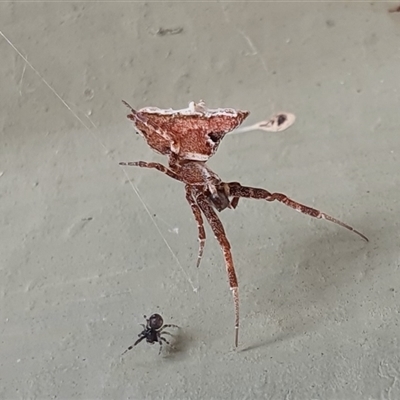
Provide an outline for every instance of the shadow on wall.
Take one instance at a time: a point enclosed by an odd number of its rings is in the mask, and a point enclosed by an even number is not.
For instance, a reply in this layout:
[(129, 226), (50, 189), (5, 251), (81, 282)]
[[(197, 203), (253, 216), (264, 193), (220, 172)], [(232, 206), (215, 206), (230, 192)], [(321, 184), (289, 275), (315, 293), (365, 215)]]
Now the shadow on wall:
[[(256, 286), (250, 285), (251, 289), (242, 300), (248, 310), (246, 319), (250, 324), (252, 318), (265, 320), (265, 331), (260, 334), (264, 339), (244, 349), (246, 351), (262, 346), (267, 346), (304, 333), (312, 331), (320, 324), (331, 322), (336, 323), (356, 317), (356, 312), (349, 302), (339, 302), (344, 293), (347, 299), (358, 301), (357, 296), (363, 296), (362, 291), (370, 290), (375, 281), (374, 275), (377, 267), (380, 274), (385, 274), (385, 265), (390, 266), (390, 262), (385, 264), (382, 258), (382, 254), (392, 259), (399, 252), (391, 243), (398, 232), (398, 227), (394, 226), (388, 228), (383, 221), (392, 219), (390, 212), (386, 217), (380, 214), (372, 221), (368, 222), (369, 229), (362, 228), (368, 224), (351, 222), (370, 238), (369, 244), (361, 240), (357, 236), (341, 230), (327, 232), (316, 239), (314, 233), (306, 234), (302, 233), (296, 243), (283, 243), (274, 268), (279, 271), (271, 275), (271, 265), (266, 265), (263, 273), (264, 266), (259, 267), (260, 274), (254, 281)], [(270, 248), (264, 248), (265, 259), (272, 260)], [(353, 297), (348, 296), (348, 292), (355, 292)], [(293, 263), (294, 258), (299, 261)]]

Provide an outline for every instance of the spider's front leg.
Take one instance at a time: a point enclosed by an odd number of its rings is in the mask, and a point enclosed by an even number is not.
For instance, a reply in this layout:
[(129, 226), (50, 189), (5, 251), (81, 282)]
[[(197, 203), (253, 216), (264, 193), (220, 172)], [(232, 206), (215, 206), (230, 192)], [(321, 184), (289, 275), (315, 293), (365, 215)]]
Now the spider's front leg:
[(137, 162), (120, 162), (119, 165), (122, 166), (136, 166), (144, 168), (151, 168), (156, 169), (161, 172), (167, 175), (176, 180), (181, 181), (181, 180), (178, 175), (163, 165), (159, 163), (151, 162), (139, 161), (135, 161)]
[(361, 236), (364, 240), (369, 241), (367, 237), (352, 227), (329, 215), (318, 210), (297, 202), (289, 198), (285, 195), (281, 193), (271, 193), (264, 189), (248, 187), (243, 186), (237, 182), (232, 182), (230, 183), (224, 183), (225, 188), (229, 191), (229, 196), (257, 199), (261, 199), (272, 202), (276, 200), (302, 213), (318, 219), (324, 219), (339, 225)]
[(206, 217), (214, 233), (214, 234), (220, 245), (224, 254), (225, 264), (228, 276), (230, 287), (233, 295), (235, 314), (235, 346), (238, 347), (239, 323), (239, 302), (238, 285), (230, 244), (226, 236), (224, 228), (221, 222), (209, 201), (210, 201), (205, 194), (197, 193), (196, 200), (200, 208)]
[(139, 343), (147, 337), (144, 335), (139, 335), (140, 337), (135, 343), (127, 348), (121, 355), (121, 356), (125, 354), (127, 352), (133, 349), (133, 347), (137, 345)]
[(198, 227), (198, 233), (199, 247), (198, 252), (197, 267), (199, 267), (202, 257), (204, 249), (206, 238), (206, 234), (205, 232), (203, 220), (200, 209), (192, 195), (192, 189), (190, 185), (185, 185), (186, 194), (186, 198), (189, 204), (190, 205)]

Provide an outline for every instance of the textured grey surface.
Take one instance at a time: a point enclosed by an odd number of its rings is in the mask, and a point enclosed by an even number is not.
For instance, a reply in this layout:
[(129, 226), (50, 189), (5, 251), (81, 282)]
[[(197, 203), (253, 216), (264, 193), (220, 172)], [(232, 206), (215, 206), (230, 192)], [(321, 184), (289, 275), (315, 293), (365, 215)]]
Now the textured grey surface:
[[(228, 399), (400, 399), (399, 321), (400, 139), (400, 14), (388, 14), (390, 4), (290, 3), (272, 4), (250, 3), (4, 3), (0, 5), (0, 29), (39, 73), (32, 70), (4, 38), (0, 36), (1, 134), (0, 161), (1, 252), (0, 279), (0, 398), (5, 399)], [(369, 245), (352, 233), (327, 222), (311, 220), (282, 205), (246, 200), (235, 210), (221, 213), (232, 247), (239, 279), (241, 302), (241, 349), (233, 351), (233, 309), (221, 252), (209, 230), (202, 266), (196, 271), (197, 231), (182, 185), (152, 170), (126, 169), (158, 227), (159, 232), (117, 162), (121, 161), (160, 160), (132, 130), (121, 98), (135, 106), (185, 107), (189, 101), (203, 99), (212, 107), (233, 107), (251, 110), (248, 125), (283, 110), (295, 113), (298, 121), (284, 133), (255, 132), (226, 137), (209, 165), (223, 178), (281, 192), (339, 218), (365, 233), (371, 239)], [(120, 358), (120, 353), (136, 339), (143, 315), (159, 311), (167, 321), (181, 325), (175, 350), (158, 357), (158, 349), (144, 343)], [(184, 29), (175, 35), (157, 35), (159, 29)], [(43, 80), (70, 106), (69, 110)]]

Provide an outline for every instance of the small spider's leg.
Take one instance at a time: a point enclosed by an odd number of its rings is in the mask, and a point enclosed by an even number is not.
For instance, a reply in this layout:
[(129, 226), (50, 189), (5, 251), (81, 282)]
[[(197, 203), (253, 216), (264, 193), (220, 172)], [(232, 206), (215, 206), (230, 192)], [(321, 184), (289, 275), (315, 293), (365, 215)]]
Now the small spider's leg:
[(220, 245), (224, 255), (225, 263), (231, 291), (233, 295), (235, 314), (235, 346), (238, 347), (239, 323), (239, 302), (238, 285), (230, 244), (226, 236), (224, 228), (221, 222), (213, 208), (210, 204), (206, 196), (202, 194), (198, 194), (196, 200), (202, 211), (206, 217), (214, 233), (214, 234)]
[(164, 325), (161, 329), (160, 332), (164, 330), (163, 329), (167, 327), (167, 328), (170, 327), (179, 329), (179, 326), (178, 326), (174, 324), (168, 324)]
[(166, 339), (164, 337), (160, 336), (160, 341), (163, 341), (169, 345), (170, 345), (170, 342)]
[(127, 352), (133, 349), (134, 346), (132, 345), (128, 347), (121, 355), (121, 356), (125, 354)]
[(121, 355), (121, 356), (125, 354), (127, 351), (132, 350), (134, 346), (135, 346), (139, 343), (144, 339), (145, 339), (145, 336), (141, 336), (135, 343), (127, 348)]
[(163, 335), (166, 334), (166, 335), (175, 336), (169, 332), (164, 330), (164, 328), (168, 328), (168, 327), (180, 329), (179, 328), (177, 325), (173, 324), (167, 324), (163, 326), (158, 332)]
[(271, 202), (276, 200), (302, 213), (318, 219), (324, 219), (339, 225), (361, 236), (364, 240), (369, 241), (367, 237), (352, 227), (320, 211), (297, 202), (289, 198), (285, 195), (281, 193), (271, 193), (266, 190), (258, 188), (245, 187), (236, 182), (232, 182), (227, 184), (229, 188), (229, 195), (236, 197), (242, 197), (267, 200)]
[(153, 168), (169, 176), (174, 179), (181, 181), (181, 180), (178, 175), (163, 165), (159, 163), (151, 162), (138, 161), (136, 162), (120, 162), (119, 165), (124, 166), (136, 166), (144, 168)]
[(160, 343), (159, 354), (161, 354), (162, 348), (162, 343), (163, 341), (169, 345), (170, 343), (164, 338), (160, 336), (158, 338), (159, 345)]
[(138, 340), (136, 340), (136, 342), (132, 345), (135, 346), (141, 342), (142, 340), (146, 338), (146, 335), (141, 334), (137, 335), (140, 336)]
[(198, 227), (198, 235), (199, 247), (198, 252), (197, 267), (199, 267), (202, 257), (205, 245), (206, 237), (203, 220), (200, 209), (192, 195), (190, 185), (185, 185), (186, 194), (186, 198), (189, 204), (190, 205)]

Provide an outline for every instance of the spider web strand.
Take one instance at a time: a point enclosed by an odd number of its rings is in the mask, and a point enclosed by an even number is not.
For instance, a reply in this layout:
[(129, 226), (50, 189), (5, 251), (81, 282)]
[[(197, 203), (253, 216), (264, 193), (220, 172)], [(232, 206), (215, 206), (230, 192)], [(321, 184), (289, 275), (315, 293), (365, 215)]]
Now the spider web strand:
[[(93, 131), (78, 115), (47, 81), (39, 72), (18, 49), (4, 34), (0, 29), (0, 34), (10, 46), (18, 55), (37, 75), (40, 79), (51, 91), (71, 113), (98, 142), (104, 149), (108, 158), (112, 161), (114, 161), (110, 155), (110, 151), (107, 147)], [(140, 194), (139, 190), (129, 177), (125, 170), (121, 166), (121, 168), (128, 180), (132, 188), (151, 220), (157, 231), (179, 267), (184, 274), (191, 287), (194, 292), (198, 292), (198, 288), (195, 287), (192, 281), (169, 244), (147, 206)], [(98, 129), (90, 118), (88, 118), (95, 129)]]

